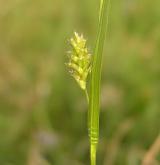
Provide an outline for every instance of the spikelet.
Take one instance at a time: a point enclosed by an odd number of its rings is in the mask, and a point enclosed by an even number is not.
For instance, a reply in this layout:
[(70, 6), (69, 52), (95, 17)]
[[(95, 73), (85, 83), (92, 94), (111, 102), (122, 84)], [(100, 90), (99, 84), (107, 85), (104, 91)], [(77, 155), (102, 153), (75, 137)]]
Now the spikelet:
[(86, 90), (86, 85), (87, 77), (91, 69), (91, 54), (88, 53), (88, 50), (86, 46), (86, 41), (83, 36), (84, 35), (79, 35), (79, 34), (75, 32), (74, 35), (74, 37), (70, 39), (71, 47), (72, 45), (72, 50), (68, 52), (69, 54), (69, 62), (67, 64), (69, 71), (74, 78), (77, 82), (81, 88), (81, 89)]

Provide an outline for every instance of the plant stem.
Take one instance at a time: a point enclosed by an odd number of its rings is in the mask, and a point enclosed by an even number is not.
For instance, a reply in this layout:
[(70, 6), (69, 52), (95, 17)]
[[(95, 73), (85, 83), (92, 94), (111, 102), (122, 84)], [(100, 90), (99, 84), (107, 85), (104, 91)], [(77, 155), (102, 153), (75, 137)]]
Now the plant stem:
[(91, 154), (90, 152), (91, 160), (91, 165), (96, 165), (96, 155), (97, 145), (95, 144), (91, 144), (91, 152), (90, 150)]
[(87, 101), (88, 105), (89, 103), (89, 96), (87, 90), (88, 89), (85, 89), (85, 93)]
[(90, 140), (90, 151), (91, 165), (96, 165), (96, 155), (97, 145), (99, 137), (99, 121), (100, 101), (100, 88), (101, 76), (102, 56), (103, 48), (105, 39), (107, 23), (108, 21), (108, 13), (107, 13), (109, 9), (110, 0), (101, 0), (100, 5), (99, 25), (99, 26), (96, 43), (94, 53), (92, 66), (91, 79), (90, 84), (89, 111), (88, 115), (89, 115), (88, 119), (88, 123)]

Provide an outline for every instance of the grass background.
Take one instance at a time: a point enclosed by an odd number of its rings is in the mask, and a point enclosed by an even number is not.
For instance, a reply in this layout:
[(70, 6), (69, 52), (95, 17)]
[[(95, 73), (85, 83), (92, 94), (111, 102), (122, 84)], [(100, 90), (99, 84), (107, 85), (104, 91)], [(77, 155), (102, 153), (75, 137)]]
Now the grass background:
[[(69, 75), (64, 64), (67, 59), (66, 52), (69, 48), (68, 40), (75, 30), (84, 34), (88, 40), (88, 44), (91, 51), (94, 46), (97, 28), (99, 0), (67, 0), (69, 1), (61, 0), (0, 0), (0, 164), (5, 165), (81, 165), (89, 164), (89, 149), (87, 131), (87, 106), (84, 95), (78, 87), (76, 83)], [(100, 142), (98, 150), (98, 164), (105, 165), (139, 165), (145, 154), (158, 135), (160, 130), (160, 12), (159, 8), (160, 4), (160, 0), (127, 0), (117, 1), (113, 0), (110, 15), (107, 40), (105, 44), (103, 63), (100, 129)], [(157, 159), (160, 163), (160, 154)]]

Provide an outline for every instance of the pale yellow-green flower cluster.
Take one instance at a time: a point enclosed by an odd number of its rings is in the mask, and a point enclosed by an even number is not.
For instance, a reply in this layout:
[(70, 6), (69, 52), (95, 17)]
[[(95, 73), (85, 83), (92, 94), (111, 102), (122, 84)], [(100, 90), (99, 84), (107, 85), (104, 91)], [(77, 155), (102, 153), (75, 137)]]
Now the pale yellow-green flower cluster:
[(86, 41), (83, 36), (84, 35), (79, 35), (79, 34), (75, 32), (74, 35), (74, 37), (70, 39), (71, 47), (72, 45), (72, 49), (73, 50), (69, 51), (69, 63), (68, 61), (67, 65), (71, 74), (77, 82), (81, 88), (81, 89), (86, 90), (86, 85), (87, 77), (91, 69), (91, 54), (88, 53), (88, 50), (86, 46)]

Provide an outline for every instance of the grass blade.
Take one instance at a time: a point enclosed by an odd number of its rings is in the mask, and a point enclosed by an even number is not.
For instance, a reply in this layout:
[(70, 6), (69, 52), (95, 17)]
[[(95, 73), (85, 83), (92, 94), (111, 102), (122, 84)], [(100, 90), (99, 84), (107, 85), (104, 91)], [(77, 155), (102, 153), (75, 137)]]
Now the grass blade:
[(101, 0), (100, 5), (99, 25), (99, 26), (95, 48), (94, 53), (92, 65), (91, 79), (90, 84), (89, 111), (88, 117), (88, 122), (90, 141), (90, 149), (91, 165), (96, 165), (96, 150), (99, 137), (99, 121), (100, 101), (100, 88), (101, 76), (102, 56), (103, 49), (106, 33), (107, 26), (110, 1), (111, 0)]

